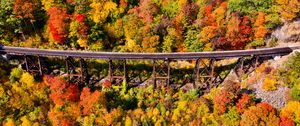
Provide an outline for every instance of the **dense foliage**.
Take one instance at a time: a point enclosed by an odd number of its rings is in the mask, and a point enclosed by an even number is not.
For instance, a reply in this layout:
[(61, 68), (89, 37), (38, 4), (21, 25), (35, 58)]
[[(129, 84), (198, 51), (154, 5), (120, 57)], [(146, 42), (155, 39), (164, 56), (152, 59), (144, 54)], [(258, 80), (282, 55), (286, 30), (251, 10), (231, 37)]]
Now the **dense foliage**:
[[(229, 50), (261, 47), (265, 45), (265, 39), (272, 29), (286, 21), (290, 21), (300, 16), (300, 0), (0, 0), (0, 43), (8, 45), (46, 48), (75, 49), (83, 49), (109, 51), (138, 52), (176, 52)], [(281, 109), (275, 109), (269, 104), (260, 102), (250, 91), (241, 91), (241, 83), (228, 81), (221, 86), (204, 93), (202, 90), (194, 89), (189, 91), (164, 87), (155, 89), (151, 86), (144, 88), (128, 88), (125, 82), (120, 86), (114, 86), (107, 80), (101, 87), (92, 85), (83, 87), (76, 84), (66, 82), (64, 78), (46, 75), (39, 78), (19, 68), (11, 69), (0, 63), (0, 125), (8, 126), (15, 125), (61, 125), (65, 126), (74, 125), (124, 125), (128, 126), (135, 125), (219, 125), (240, 126), (257, 125), (287, 126), (300, 125), (300, 54), (296, 53), (286, 64), (282, 69), (277, 70), (272, 67), (262, 65), (258, 67), (255, 74), (257, 78), (263, 79), (262, 88), (268, 91), (276, 90), (281, 83), (292, 89), (287, 92), (287, 105)], [(244, 81), (242, 85), (248, 85)]]
[(296, 52), (291, 58), (291, 59), (287, 61), (285, 67), (281, 69), (279, 69), (278, 74), (280, 76), (281, 76), (280, 80), (285, 84), (291, 88), (291, 97), (297, 100), (300, 100), (300, 53), (298, 52)]
[(300, 124), (300, 116), (299, 112), (300, 102), (296, 101), (289, 102), (286, 107), (281, 110), (277, 110), (266, 103), (261, 103), (250, 94), (243, 93), (240, 89), (239, 83), (228, 82), (221, 88), (213, 88), (210, 92), (203, 95), (199, 90), (192, 90), (188, 91), (165, 88), (154, 89), (150, 86), (146, 88), (128, 88), (125, 83), (123, 86), (104, 86), (101, 91), (98, 87), (86, 87), (80, 88), (75, 84), (67, 83), (63, 78), (48, 76), (44, 76), (43, 81), (38, 81), (30, 74), (18, 68), (14, 68), (11, 73), (8, 81), (0, 85), (0, 120), (4, 126), (11, 125), (62, 125), (66, 126), (71, 125), (124, 125), (128, 126), (135, 125), (227, 125), (254, 125), (291, 126)]
[(162, 52), (185, 51), (203, 51), (253, 48), (260, 47), (265, 45), (264, 39), (271, 30), (285, 21), (289, 21), (298, 17), (300, 9), (300, 2), (297, 0), (68, 0), (64, 1), (58, 0), (2, 0), (0, 6), (0, 42), (7, 45), (26, 46), (32, 46), (46, 48), (70, 48), (98, 50), (106, 50), (134, 52)]

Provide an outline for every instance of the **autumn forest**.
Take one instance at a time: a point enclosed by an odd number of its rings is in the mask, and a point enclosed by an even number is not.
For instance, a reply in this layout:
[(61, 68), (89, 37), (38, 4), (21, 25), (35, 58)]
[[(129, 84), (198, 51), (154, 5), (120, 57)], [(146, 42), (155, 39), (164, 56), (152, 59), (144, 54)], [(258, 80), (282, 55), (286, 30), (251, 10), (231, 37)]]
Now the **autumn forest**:
[[(282, 26), (287, 22), (298, 20), (300, 16), (300, 0), (295, 0), (0, 0), (0, 45), (65, 50), (81, 50), (115, 52), (193, 52), (239, 50), (273, 47), (277, 45), (277, 39), (270, 34), (277, 28)], [(269, 61), (262, 64), (250, 75), (241, 77), (240, 82), (229, 80), (207, 91), (198, 89), (184, 90), (167, 87), (156, 88), (152, 86), (131, 88), (124, 82), (118, 86), (106, 81), (100, 86), (71, 83), (63, 76), (46, 75), (39, 77), (24, 70), (13, 62), (7, 62), (4, 57), (0, 58), (0, 125), (9, 126), (37, 126), (42, 125), (69, 126), (82, 125), (87, 126), (98, 125), (105, 126), (109, 125), (142, 126), (179, 126), (183, 125), (196, 126), (216, 125), (233, 126), (300, 126), (300, 53), (295, 53), (287, 58), (284, 62), (277, 67), (273, 61)], [(271, 102), (263, 98), (264, 93), (272, 96)], [(278, 100), (281, 95), (284, 100)], [(57, 62), (53, 58), (49, 61)]]

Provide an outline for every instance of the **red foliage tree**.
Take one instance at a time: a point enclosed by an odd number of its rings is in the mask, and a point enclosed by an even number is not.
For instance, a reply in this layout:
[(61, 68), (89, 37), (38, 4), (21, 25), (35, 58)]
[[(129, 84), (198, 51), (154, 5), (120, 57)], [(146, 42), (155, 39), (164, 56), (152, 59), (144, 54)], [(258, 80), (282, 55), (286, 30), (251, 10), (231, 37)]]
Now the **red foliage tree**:
[(66, 119), (62, 119), (60, 123), (61, 123), (61, 126), (71, 126), (72, 125), (71, 121)]
[(76, 21), (80, 22), (78, 23), (83, 23), (86, 19), (86, 18), (85, 14), (78, 14), (76, 17)]
[(78, 87), (78, 85), (70, 85), (67, 89), (67, 93), (66, 91), (65, 96), (66, 100), (70, 101), (75, 102), (79, 100), (80, 93)]
[(293, 120), (289, 118), (285, 117), (281, 117), (280, 122), (280, 126), (294, 126), (295, 125)]
[(241, 41), (243, 41), (245, 43), (251, 41), (252, 41), (251, 34), (252, 30), (250, 24), (249, 18), (246, 16), (245, 15), (242, 19), (242, 21), (240, 25), (240, 31)]
[(68, 16), (66, 8), (58, 7), (51, 7), (48, 11), (49, 20), (48, 21), (48, 26), (51, 34), (54, 40), (58, 42), (59, 44), (63, 44), (65, 40), (65, 38), (67, 34), (67, 22), (69, 18), (69, 14)]
[(126, 8), (128, 5), (126, 1), (128, 0), (120, 0), (119, 4), (121, 8)]
[(65, 81), (57, 77), (55, 77), (45, 76), (44, 79), (47, 85), (48, 84), (50, 86), (51, 94), (50, 92), (50, 97), (51, 99), (55, 104), (62, 105), (64, 104), (63, 95), (63, 91), (67, 86), (65, 82), (63, 82)]
[(215, 17), (212, 15), (213, 7), (212, 5), (207, 5), (205, 8), (205, 14), (206, 18), (205, 16), (205, 22), (207, 26), (216, 26)]
[(239, 113), (243, 113), (247, 108), (255, 104), (253, 100), (250, 96), (246, 94), (242, 94), (242, 97), (239, 99), (237, 104), (236, 105), (237, 110)]
[(89, 27), (86, 22), (86, 15), (84, 14), (78, 14), (76, 17), (76, 21), (79, 23), (78, 32), (81, 36), (81, 37), (86, 38), (87, 38), (88, 31)]
[(140, 18), (142, 18), (144, 22), (144, 23), (149, 24), (153, 21), (153, 16), (158, 12), (158, 8), (154, 3), (153, 4), (151, 0), (141, 0), (139, 4), (139, 6), (137, 6), (134, 8), (128, 11), (129, 13), (133, 13), (134, 14)]
[(213, 7), (212, 5), (207, 5), (205, 8), (205, 16), (209, 17), (210, 16), (212, 15)]
[(252, 40), (250, 34), (251, 36), (251, 27), (247, 24), (249, 24), (249, 20), (246, 16), (241, 19), (239, 15), (236, 13), (232, 15), (232, 17), (227, 26), (227, 31), (226, 35), (228, 48), (233, 49), (244, 49), (246, 45), (246, 43), (251, 41)]
[(62, 79), (63, 78), (55, 77), (45, 76), (44, 79), (47, 85), (48, 84), (50, 86), (51, 94), (50, 92), (50, 97), (53, 102), (58, 105), (62, 105), (66, 102), (75, 102), (79, 100), (79, 97), (80, 93), (77, 85), (73, 85), (69, 84)]

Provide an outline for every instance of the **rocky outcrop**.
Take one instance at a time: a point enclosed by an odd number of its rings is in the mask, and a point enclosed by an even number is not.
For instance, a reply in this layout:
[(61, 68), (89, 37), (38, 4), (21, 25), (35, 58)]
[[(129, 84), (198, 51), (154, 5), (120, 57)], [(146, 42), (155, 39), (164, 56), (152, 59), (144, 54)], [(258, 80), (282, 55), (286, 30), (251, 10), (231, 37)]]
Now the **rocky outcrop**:
[(300, 42), (300, 19), (299, 19), (289, 22), (284, 23), (281, 27), (279, 27), (273, 31), (271, 35), (272, 37), (276, 37), (277, 38), (279, 42)]

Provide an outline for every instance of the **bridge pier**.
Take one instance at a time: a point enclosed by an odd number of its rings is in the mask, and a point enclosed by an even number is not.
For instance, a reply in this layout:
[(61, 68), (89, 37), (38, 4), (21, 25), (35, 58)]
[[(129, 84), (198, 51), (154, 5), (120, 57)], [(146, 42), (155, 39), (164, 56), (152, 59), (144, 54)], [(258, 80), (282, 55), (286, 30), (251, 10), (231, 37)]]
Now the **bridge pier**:
[[(66, 70), (69, 83), (70, 82), (81, 83), (88, 84), (89, 82), (88, 68), (86, 63), (84, 59), (82, 58), (79, 59), (79, 68), (76, 64), (75, 60), (71, 57), (67, 57), (66, 60)], [(79, 70), (76, 69), (80, 68), (79, 69)]]
[(166, 82), (166, 86), (170, 86), (170, 69), (171, 71), (170, 64), (170, 59), (166, 59), (161, 62), (158, 62), (158, 60), (153, 60), (153, 73), (152, 71), (153, 85), (155, 89), (157, 86), (157, 81), (158, 79), (163, 80), (167, 81)]
[(216, 59), (208, 59), (208, 64), (205, 60), (204, 62), (205, 59), (197, 59), (196, 62), (193, 75), (192, 77), (193, 77), (194, 82), (193, 84), (194, 88), (200, 88), (204, 89), (208, 88), (212, 85), (214, 81), (215, 69), (215, 63)]
[[(116, 60), (116, 63), (112, 62), (114, 61), (110, 59), (109, 62), (109, 78), (111, 83), (115, 83), (114, 82), (118, 83), (122, 82), (121, 83), (125, 82), (126, 84), (128, 83), (127, 70), (126, 61), (125, 59), (121, 60)], [(119, 63), (117, 62), (120, 61)], [(119, 82), (116, 81), (118, 80)]]
[(41, 65), (41, 60), (40, 56), (30, 56), (24, 55), (24, 61), (27, 73), (28, 72), (33, 73), (37, 73), (41, 76), (43, 75), (42, 64)]
[(241, 82), (242, 78), (242, 76), (246, 74), (248, 74), (254, 71), (257, 67), (258, 66), (262, 63), (265, 62), (263, 61), (268, 59), (269, 58), (265, 59), (261, 58), (263, 57), (257, 56), (253, 56), (249, 57), (240, 57), (237, 62), (236, 65), (233, 70), (234, 70), (234, 72)]

